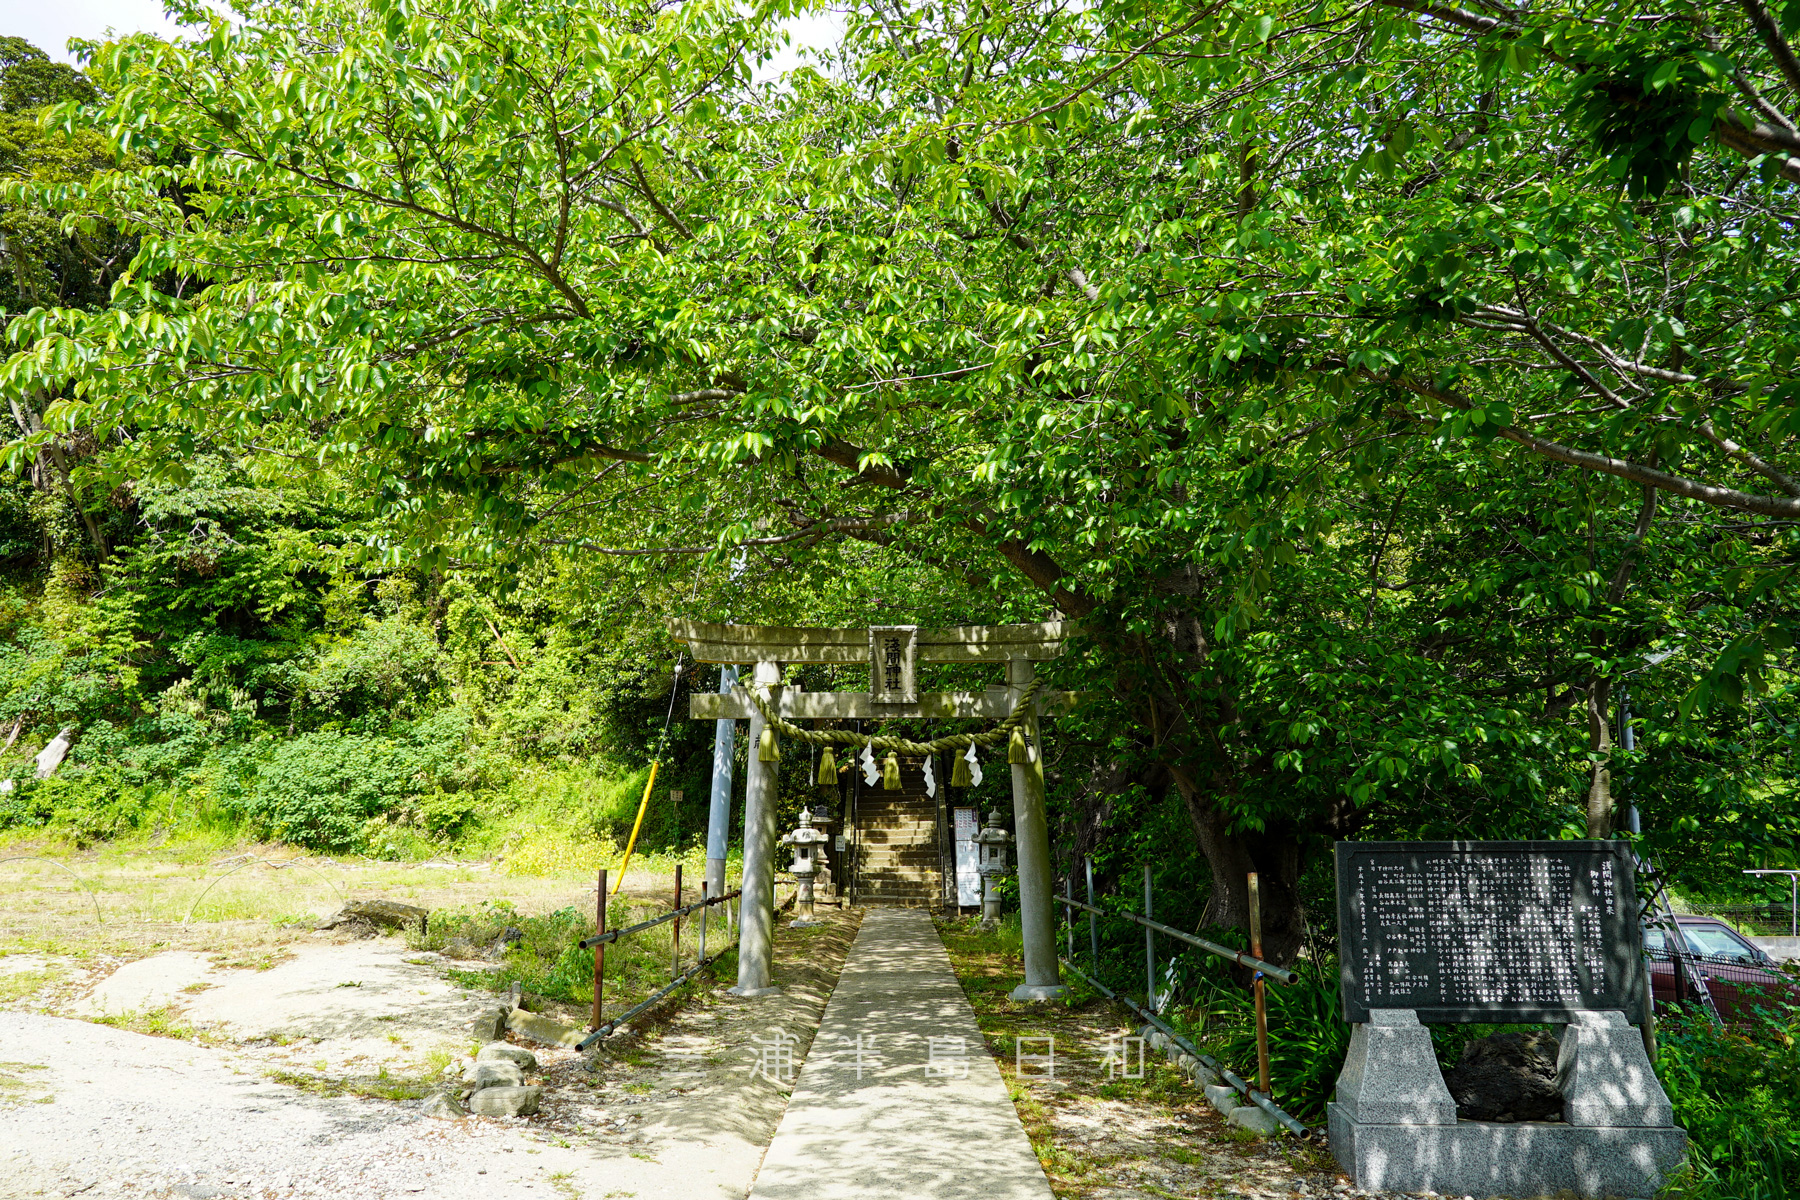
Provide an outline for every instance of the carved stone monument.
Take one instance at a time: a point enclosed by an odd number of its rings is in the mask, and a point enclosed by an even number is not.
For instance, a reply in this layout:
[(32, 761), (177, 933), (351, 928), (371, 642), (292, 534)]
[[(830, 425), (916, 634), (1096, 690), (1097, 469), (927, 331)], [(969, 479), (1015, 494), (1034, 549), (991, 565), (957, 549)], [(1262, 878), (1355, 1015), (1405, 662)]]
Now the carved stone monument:
[[(1537, 1196), (1566, 1190), (1587, 1197), (1652, 1195), (1684, 1160), (1686, 1141), (1626, 1012), (1641, 1012), (1645, 987), (1632, 863), (1622, 842), (1466, 842), (1462, 843), (1339, 843), (1337, 857), (1343, 1000), (1353, 1039), (1327, 1118), (1334, 1156), (1362, 1189), (1482, 1196)], [(1433, 1021), (1545, 1021), (1559, 1026), (1558, 1084), (1564, 1098), (1562, 1121), (1460, 1121), (1421, 1018)]]

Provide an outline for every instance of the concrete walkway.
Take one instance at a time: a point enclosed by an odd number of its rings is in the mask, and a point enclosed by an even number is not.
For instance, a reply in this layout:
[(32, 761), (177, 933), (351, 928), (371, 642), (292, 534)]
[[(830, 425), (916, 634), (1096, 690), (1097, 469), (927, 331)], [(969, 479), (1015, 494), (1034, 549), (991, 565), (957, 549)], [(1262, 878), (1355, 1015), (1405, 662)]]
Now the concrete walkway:
[(752, 1200), (856, 1200), (902, 1196), (938, 1200), (1049, 1200), (1053, 1195), (928, 915), (919, 909), (875, 909), (866, 914), (750, 1196)]

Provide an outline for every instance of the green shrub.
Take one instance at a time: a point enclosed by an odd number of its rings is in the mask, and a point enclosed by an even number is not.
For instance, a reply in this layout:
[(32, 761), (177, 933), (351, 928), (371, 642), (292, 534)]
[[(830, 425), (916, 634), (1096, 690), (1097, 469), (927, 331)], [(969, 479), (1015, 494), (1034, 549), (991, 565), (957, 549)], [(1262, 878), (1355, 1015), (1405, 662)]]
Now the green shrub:
[(301, 686), (306, 709), (341, 718), (363, 718), (379, 725), (394, 717), (412, 717), (422, 710), (422, 702), (441, 680), (441, 653), (431, 630), (397, 615), (356, 628), (345, 639), (332, 646), (311, 671), (305, 673)]
[[(1343, 1019), (1335, 960), (1304, 960), (1294, 965), (1298, 978), (1290, 985), (1266, 985), (1271, 1092), (1276, 1102), (1297, 1119), (1310, 1124), (1321, 1123), (1348, 1049), (1350, 1029)], [(1254, 1085), (1257, 1060), (1254, 993), (1217, 974), (1198, 1005), (1177, 1022), (1219, 1060)]]
[(1707, 1200), (1782, 1200), (1800, 1191), (1800, 1046), (1800, 1010), (1780, 1006), (1756, 1010), (1751, 1018), (1717, 1030), (1697, 1012), (1659, 1016), (1657, 1072), (1673, 1103), (1676, 1119), (1689, 1133), (1692, 1177), (1679, 1188), (1684, 1194)]
[(455, 777), (461, 765), (460, 720), (453, 711), (399, 731), (403, 736), (383, 737), (323, 731), (304, 735), (276, 746), (259, 770), (255, 783), (243, 803), (244, 815), (266, 835), (311, 848), (335, 851), (353, 850), (364, 843), (370, 819), (415, 816), (453, 828), (473, 809), (445, 802), (442, 783)]

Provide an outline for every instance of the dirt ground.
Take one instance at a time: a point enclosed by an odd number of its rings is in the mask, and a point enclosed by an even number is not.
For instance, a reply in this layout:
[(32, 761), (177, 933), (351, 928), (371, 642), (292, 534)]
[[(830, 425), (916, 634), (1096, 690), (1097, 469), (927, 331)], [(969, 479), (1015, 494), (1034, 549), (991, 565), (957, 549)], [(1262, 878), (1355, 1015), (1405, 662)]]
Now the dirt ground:
[[(338, 863), (254, 850), (199, 862), (152, 854), (0, 865), (0, 1120), (0, 1197), (50, 1195), (237, 1198), (418, 1196), (446, 1200), (505, 1195), (615, 1200), (745, 1196), (786, 1103), (788, 1087), (749, 1072), (754, 1041), (779, 1027), (800, 1038), (802, 1059), (855, 932), (858, 914), (823, 908), (824, 925), (797, 931), (778, 921), (775, 999), (743, 1003), (725, 994), (735, 968), (729, 955), (674, 1002), (588, 1056), (537, 1045), (544, 1109), (532, 1119), (430, 1119), (420, 1098), (460, 1073), (473, 1049), (468, 1018), (496, 998), (467, 974), (473, 964), (412, 950), (398, 937), (361, 938), (311, 927), (346, 900), (384, 897), (443, 912), (504, 900), (525, 914), (593, 904), (591, 880), (508, 876), (482, 863)], [(1227, 1127), (1197, 1088), (1152, 1053), (1139, 1080), (1107, 1076), (1108, 1042), (1134, 1033), (1129, 1015), (1100, 1000), (1075, 1007), (1018, 1005), (1006, 998), (1021, 964), (963, 923), (938, 926), (1054, 1192), (1071, 1200), (1138, 1200), (1151, 1197), (1335, 1200), (1353, 1191), (1320, 1147), (1285, 1137), (1262, 1142)], [(1017, 1069), (1022, 1037), (1056, 1038), (1055, 1079)], [(626, 893), (667, 904), (669, 877), (635, 870)]]
[[(732, 955), (591, 1055), (533, 1044), (546, 1090), (541, 1113), (528, 1119), (434, 1119), (421, 1112), (424, 1095), (460, 1074), (474, 1048), (469, 1019), (496, 997), (469, 979), (471, 964), (409, 949), (398, 936), (367, 938), (310, 927), (346, 899), (385, 897), (440, 911), (504, 900), (526, 914), (593, 902), (591, 882), (508, 877), (476, 864), (347, 864), (250, 854), (197, 865), (155, 858), (69, 862), (81, 878), (37, 862), (14, 874), (0, 923), (0, 1196), (305, 1197), (536, 1195), (591, 1198), (744, 1196), (785, 1105), (787, 1088), (749, 1072), (754, 1038), (779, 1025), (808, 1044), (855, 931), (857, 914), (825, 909), (823, 925), (798, 931), (778, 922), (775, 974), (782, 996), (745, 1003), (725, 994), (735, 968)], [(626, 893), (661, 899), (670, 880), (647, 872), (629, 879)]]
[[(1023, 968), (995, 939), (962, 922), (939, 922), (938, 929), (1055, 1194), (1067, 1200), (1182, 1200), (1238, 1197), (1303, 1199), (1341, 1196), (1353, 1190), (1323, 1147), (1284, 1135), (1266, 1140), (1229, 1127), (1200, 1090), (1152, 1050), (1144, 1052), (1142, 1079), (1124, 1078), (1124, 1069), (1137, 1070), (1137, 1058), (1106, 1071), (1109, 1043), (1126, 1055), (1137, 1028), (1128, 1011), (1100, 999), (1076, 1006), (1016, 1003), (1008, 997)], [(1053, 1076), (1043, 1062), (1019, 1057), (1053, 1052), (1042, 1038), (1054, 1038)]]

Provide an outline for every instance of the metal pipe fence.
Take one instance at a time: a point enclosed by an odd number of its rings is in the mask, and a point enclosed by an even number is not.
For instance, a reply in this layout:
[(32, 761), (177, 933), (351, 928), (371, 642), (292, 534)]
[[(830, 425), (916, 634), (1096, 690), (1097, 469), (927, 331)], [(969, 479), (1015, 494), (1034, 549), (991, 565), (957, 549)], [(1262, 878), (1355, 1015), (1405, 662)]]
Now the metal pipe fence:
[(1064, 897), (1053, 897), (1058, 903), (1104, 917), (1115, 917), (1133, 922), (1155, 932), (1175, 939), (1263, 974), (1283, 984), (1293, 983), (1297, 977), (1293, 972), (1265, 961), (1249, 953), (1241, 952), (1128, 911), (1112, 910)]
[[(1306, 1136), (1306, 1128), (1271, 1101), (1265, 978), (1287, 985), (1296, 981), (1296, 973), (1262, 959), (1259, 879), (1254, 872), (1248, 876), (1252, 946), (1250, 954), (1172, 927), (1154, 919), (1154, 891), (1151, 867), (1144, 866), (1144, 914), (1101, 907), (1095, 903), (1091, 857), (1085, 861), (1087, 902), (1073, 899), (1074, 875), (1066, 876), (1064, 894), (1052, 897), (1067, 908), (1065, 965), (1105, 995), (1130, 1007), (1297, 1135)], [(1156, 938), (1159, 934), (1254, 971), (1258, 1088), (1253, 1088), (1181, 1037), (1157, 1015), (1159, 1008), (1156, 980)], [(1141, 1006), (1074, 965), (1074, 916), (1077, 911), (1087, 912), (1091, 963), (1097, 971), (1100, 954), (1099, 917), (1121, 918), (1145, 929), (1146, 1006)]]
[(1693, 906), (1690, 915), (1716, 916), (1746, 933), (1757, 936), (1800, 936), (1800, 912), (1792, 902), (1773, 902), (1760, 904), (1726, 905), (1701, 903)]
[(1276, 1105), (1267, 1093), (1255, 1090), (1247, 1082), (1182, 1036), (1160, 1017), (1139, 1005), (1128, 996), (1115, 992), (1064, 958), (1065, 966), (1108, 998), (1124, 1004), (1149, 1024), (1161, 1031), (1183, 1050), (1193, 1056), (1251, 1102), (1269, 1114), (1288, 1131), (1305, 1139), (1310, 1133), (1304, 1125)]
[[(606, 909), (608, 870), (600, 869), (597, 878), (596, 934), (579, 942), (578, 947), (594, 951), (592, 1010), (589, 1035), (576, 1045), (578, 1050), (585, 1050), (605, 1038), (633, 1018), (645, 1012), (736, 946), (737, 912), (729, 903), (741, 897), (741, 888), (716, 897), (707, 896), (708, 883), (702, 881), (700, 901), (682, 904), (682, 868), (678, 864), (675, 871), (675, 897), (670, 912), (624, 927), (608, 930)], [(671, 981), (637, 1004), (607, 1021), (604, 1017), (604, 976), (606, 947), (623, 939), (673, 921)], [(707, 909), (726, 904), (727, 928), (733, 933), (730, 944), (709, 955), (707, 951)], [(695, 912), (701, 912), (695, 961), (685, 970), (681, 969), (680, 932), (683, 918)]]

